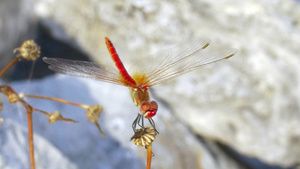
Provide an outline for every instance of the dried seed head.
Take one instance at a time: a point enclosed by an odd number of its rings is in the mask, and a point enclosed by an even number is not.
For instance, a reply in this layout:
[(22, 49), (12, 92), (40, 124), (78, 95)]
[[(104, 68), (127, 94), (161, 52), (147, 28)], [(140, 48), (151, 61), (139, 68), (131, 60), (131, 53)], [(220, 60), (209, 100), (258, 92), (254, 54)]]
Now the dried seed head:
[(148, 146), (155, 140), (156, 136), (156, 132), (154, 128), (152, 127), (142, 127), (141, 129), (137, 129), (135, 132), (134, 136), (132, 136), (131, 141), (132, 139), (134, 143), (138, 146), (146, 147)]
[(20, 99), (17, 93), (10, 87), (6, 85), (2, 85), (1, 87), (0, 85), (0, 92), (7, 97), (10, 103), (16, 103), (16, 102), (20, 101)]
[(8, 99), (10, 103), (15, 103), (19, 101), (20, 99), (17, 93), (11, 93), (8, 95)]
[(21, 53), (17, 56), (24, 58), (24, 59), (34, 61), (40, 57), (40, 47), (32, 40), (28, 40), (24, 41), (22, 45), (21, 46), (21, 47), (15, 49), (14, 52), (18, 51)]
[(105, 134), (102, 130), (100, 126), (98, 121), (103, 109), (100, 105), (96, 104), (91, 106), (87, 109), (86, 113), (86, 117), (87, 115), (88, 120), (95, 124), (102, 135), (103, 136), (105, 136)]
[(96, 104), (91, 106), (87, 109), (86, 114), (86, 115), (88, 119), (89, 120), (94, 123), (97, 122), (98, 122), (99, 117), (102, 112), (103, 109), (100, 105)]
[(54, 113), (49, 116), (49, 123), (51, 124), (56, 122), (57, 121), (65, 121), (74, 123), (77, 122), (71, 119), (65, 118), (57, 111), (54, 112)]
[(49, 116), (49, 122), (50, 124), (54, 123), (62, 118), (62, 115), (57, 111), (54, 112), (54, 113)]

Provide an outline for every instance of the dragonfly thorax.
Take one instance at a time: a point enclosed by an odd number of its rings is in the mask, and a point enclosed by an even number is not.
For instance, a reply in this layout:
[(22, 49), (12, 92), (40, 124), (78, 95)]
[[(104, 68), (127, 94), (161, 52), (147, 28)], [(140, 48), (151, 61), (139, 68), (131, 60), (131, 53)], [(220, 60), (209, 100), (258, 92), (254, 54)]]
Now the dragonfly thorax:
[(150, 101), (150, 96), (149, 92), (147, 88), (130, 88), (130, 93), (133, 101), (136, 106), (140, 108), (140, 113), (146, 118), (150, 118), (154, 116), (156, 114), (158, 107), (157, 103), (154, 101)]

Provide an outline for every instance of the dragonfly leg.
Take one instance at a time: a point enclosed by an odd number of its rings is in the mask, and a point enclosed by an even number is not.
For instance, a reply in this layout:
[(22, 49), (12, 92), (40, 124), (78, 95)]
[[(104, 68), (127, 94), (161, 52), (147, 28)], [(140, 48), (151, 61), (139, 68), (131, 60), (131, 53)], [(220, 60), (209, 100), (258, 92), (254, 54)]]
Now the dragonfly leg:
[[(138, 114), (135, 120), (133, 121), (132, 126), (133, 131), (135, 132), (136, 130), (137, 125), (142, 128), (144, 127), (144, 117), (142, 115)], [(154, 129), (157, 135), (158, 134), (159, 134), (158, 130), (156, 129), (154, 120), (152, 118), (148, 118), (150, 124)]]
[(149, 120), (149, 122), (151, 125), (155, 130), (156, 134), (159, 134), (158, 130), (156, 129), (154, 120), (151, 118), (147, 119)]
[[(141, 118), (138, 124), (140, 127), (144, 127), (144, 117), (142, 115)], [(140, 123), (141, 121), (141, 125)]]
[(132, 124), (132, 128), (135, 133), (137, 124), (140, 126), (140, 124), (139, 124), (142, 117), (143, 119), (143, 116), (139, 114), (138, 115), (135, 120), (134, 120)]

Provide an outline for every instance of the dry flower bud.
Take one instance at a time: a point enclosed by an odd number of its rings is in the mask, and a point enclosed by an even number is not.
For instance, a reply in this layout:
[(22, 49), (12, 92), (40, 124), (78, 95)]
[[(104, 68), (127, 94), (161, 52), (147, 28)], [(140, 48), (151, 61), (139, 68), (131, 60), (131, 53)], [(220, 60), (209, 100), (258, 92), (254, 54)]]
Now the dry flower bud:
[(132, 136), (131, 140), (138, 146), (146, 147), (148, 146), (155, 140), (156, 136), (156, 132), (154, 128), (152, 127), (142, 127), (141, 129), (137, 129), (135, 132), (134, 136)]
[(0, 92), (7, 97), (10, 103), (16, 103), (16, 102), (20, 101), (20, 99), (17, 93), (10, 87), (6, 85), (2, 85), (1, 87), (0, 85)]
[(34, 61), (40, 57), (40, 47), (32, 40), (28, 40), (24, 41), (22, 45), (21, 46), (21, 47), (15, 49), (14, 52), (18, 51), (21, 53), (17, 56), (24, 58), (24, 59)]
[(15, 103), (19, 101), (21, 99), (19, 98), (17, 93), (11, 93), (8, 95), (8, 99), (10, 103)]
[(102, 130), (100, 126), (98, 121), (99, 119), (100, 114), (101, 114), (103, 109), (100, 105), (96, 104), (91, 106), (87, 109), (86, 114), (86, 115), (89, 121), (93, 122), (97, 127), (102, 135), (103, 136), (105, 136), (105, 134)]
[(51, 124), (56, 122), (57, 121), (65, 121), (74, 123), (77, 122), (71, 119), (65, 118), (57, 111), (54, 112), (54, 113), (49, 116), (49, 123)]
[(96, 104), (91, 106), (87, 109), (86, 114), (87, 118), (92, 122), (94, 122), (92, 123), (98, 122), (99, 117), (103, 109), (100, 105)]

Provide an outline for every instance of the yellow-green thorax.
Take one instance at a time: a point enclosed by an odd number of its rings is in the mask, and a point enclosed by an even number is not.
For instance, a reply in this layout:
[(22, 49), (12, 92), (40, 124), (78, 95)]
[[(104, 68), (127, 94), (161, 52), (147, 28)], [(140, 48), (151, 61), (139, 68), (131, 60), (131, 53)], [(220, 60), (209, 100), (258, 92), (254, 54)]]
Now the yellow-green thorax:
[(143, 89), (137, 88), (130, 88), (130, 91), (131, 97), (135, 105), (138, 107), (140, 106), (142, 101), (149, 101), (150, 97), (150, 96), (149, 92), (147, 88), (141, 88)]

